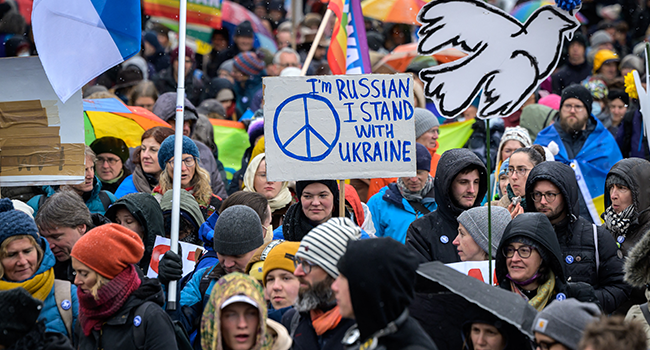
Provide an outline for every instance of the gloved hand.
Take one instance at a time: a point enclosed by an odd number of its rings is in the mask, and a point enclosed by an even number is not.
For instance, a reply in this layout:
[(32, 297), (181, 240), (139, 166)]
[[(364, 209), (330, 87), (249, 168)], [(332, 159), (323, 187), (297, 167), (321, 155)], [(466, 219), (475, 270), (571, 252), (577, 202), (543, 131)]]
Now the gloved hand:
[(589, 302), (597, 304), (599, 308), (603, 309), (598, 299), (596, 296), (594, 288), (590, 284), (583, 282), (567, 282), (564, 291), (567, 297), (574, 298), (582, 302)]
[(180, 280), (182, 277), (183, 267), (182, 260), (181, 256), (175, 253), (170, 250), (164, 254), (163, 258), (159, 261), (158, 275), (158, 279), (160, 283), (165, 285), (172, 281)]

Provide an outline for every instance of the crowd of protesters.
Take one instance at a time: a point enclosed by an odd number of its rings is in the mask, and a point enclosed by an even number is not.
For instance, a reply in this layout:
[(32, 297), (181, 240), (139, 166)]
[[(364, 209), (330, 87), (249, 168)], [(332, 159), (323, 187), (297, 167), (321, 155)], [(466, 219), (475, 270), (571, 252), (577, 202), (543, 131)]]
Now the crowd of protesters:
[[(405, 71), (414, 76), (416, 97), (414, 114), (416, 172), (413, 177), (351, 179), (341, 199), (338, 182), (329, 179), (289, 182), (268, 181), (265, 149), (262, 77), (299, 75), (311, 46), (319, 47), (307, 68), (307, 75), (330, 75), (326, 54), (330, 33), (317, 43), (313, 42), (327, 5), (319, 1), (305, 0), (299, 28), (292, 28), (285, 1), (240, 0), (275, 37), (278, 52), (259, 48), (249, 21), (212, 31), (210, 53), (201, 55), (188, 45), (184, 59), (186, 92), (182, 142), (179, 241), (204, 248), (194, 252), (195, 270), (184, 271), (183, 252), (159, 254), (155, 248), (157, 236), (170, 238), (176, 114), (175, 106), (179, 57), (174, 31), (145, 17), (140, 53), (98, 77), (82, 89), (84, 98), (112, 98), (147, 109), (172, 126), (146, 129), (139, 146), (130, 149), (120, 137), (100, 137), (85, 147), (85, 182), (74, 185), (3, 188), (0, 203), (0, 349), (442, 349), (447, 350), (560, 349), (580, 350), (646, 349), (650, 335), (650, 152), (638, 100), (629, 73), (639, 71), (645, 89), (645, 42), (650, 36), (650, 5), (631, 1), (584, 1), (580, 10), (585, 23), (565, 45), (560, 65), (515, 114), (495, 121), (487, 131), (475, 104), (452, 121), (436, 117), (424, 95), (418, 71), (437, 64), (436, 59), (414, 60)], [(432, 263), (480, 262), (494, 259), (494, 288), (529, 305), (534, 315), (519, 325), (449, 289), (424, 282), (417, 270)], [(37, 55), (18, 1), (0, 2), (0, 57)], [(209, 119), (241, 121), (250, 139), (238, 171), (228, 175), (218, 157), (231, 151), (217, 148)], [(398, 46), (415, 41), (416, 27), (364, 18), (373, 65)], [(474, 119), (474, 134), (464, 147), (438, 152), (441, 124)], [(177, 282), (175, 310), (165, 305), (171, 281)], [(485, 141), (487, 132), (494, 140), (489, 169)], [(505, 1), (494, 4), (509, 10), (514, 4)], [(157, 270), (157, 278), (146, 277), (151, 269)]]

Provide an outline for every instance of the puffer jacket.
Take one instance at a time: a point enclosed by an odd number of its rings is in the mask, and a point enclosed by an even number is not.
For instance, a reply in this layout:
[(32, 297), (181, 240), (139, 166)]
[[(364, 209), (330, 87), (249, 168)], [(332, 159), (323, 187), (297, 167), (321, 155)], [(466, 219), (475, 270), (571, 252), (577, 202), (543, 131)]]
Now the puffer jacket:
[(480, 178), (479, 188), (474, 206), (479, 206), (487, 190), (487, 171), (481, 160), (473, 153), (467, 149), (453, 149), (445, 152), (440, 158), (439, 165), (434, 182), (434, 189), (438, 206), (436, 210), (412, 222), (407, 231), (406, 245), (411, 248), (419, 259), (421, 263), (431, 261), (440, 261), (444, 263), (459, 262), (460, 260), (455, 247), (452, 243), (456, 237), (458, 228), (457, 216), (465, 210), (457, 206), (452, 199), (451, 186), (456, 176), (463, 170), (469, 167), (473, 167), (479, 170)]
[[(101, 191), (106, 194), (110, 200), (110, 203), (114, 203), (117, 199), (112, 193), (102, 190), (102, 185), (97, 176), (95, 176), (93, 189), (87, 196), (83, 196), (85, 203), (91, 214), (94, 213), (105, 214), (106, 208), (105, 208), (99, 195)], [(36, 216), (39, 208), (39, 204), (41, 196), (45, 196), (48, 198), (58, 191), (58, 187), (47, 186), (43, 186), (42, 189), (45, 193), (44, 195), (38, 195), (29, 200), (27, 204), (34, 209), (34, 217)]]
[(143, 241), (145, 245), (145, 252), (138, 266), (146, 273), (148, 269), (155, 242), (157, 236), (165, 237), (164, 220), (161, 208), (157, 201), (152, 195), (144, 193), (131, 193), (119, 199), (110, 207), (105, 216), (112, 222), (115, 222), (117, 211), (122, 208), (128, 210), (138, 222), (144, 230), (144, 234)]
[[(396, 183), (392, 183), (383, 188), (368, 201), (368, 206), (372, 215), (372, 218), (376, 232), (374, 233), (378, 237), (391, 237), (396, 240), (405, 243), (407, 230), (409, 226), (414, 220), (423, 216), (423, 213), (416, 211), (406, 199), (401, 194)], [(434, 190), (433, 188), (422, 198), (422, 204), (430, 211), (434, 211), (437, 207), (434, 196)]]
[[(585, 282), (594, 287), (596, 295), (604, 312), (608, 314), (615, 310), (628, 299), (631, 289), (623, 280), (623, 259), (617, 255), (617, 245), (610, 232), (603, 226), (596, 226), (580, 216), (578, 185), (573, 170), (568, 166), (559, 162), (543, 162), (533, 168), (528, 177), (526, 185), (526, 202), (532, 204), (527, 206), (527, 212), (536, 212), (532, 194), (536, 182), (545, 180), (554, 184), (560, 191), (564, 200), (567, 217), (553, 226), (561, 248), (563, 265), (566, 272), (566, 281), (577, 282)], [(596, 228), (597, 241), (594, 240), (594, 228)]]
[[(626, 316), (626, 321), (631, 320), (636, 320), (642, 324), (648, 338), (650, 339), (650, 326), (643, 315), (642, 307), (648, 308), (650, 305), (650, 290), (647, 288), (650, 283), (650, 265), (648, 259), (650, 252), (650, 229), (642, 231), (642, 236), (634, 247), (630, 250), (625, 263), (625, 281), (635, 288), (635, 290), (643, 290), (645, 295), (645, 301), (648, 301), (649, 303), (644, 305), (635, 305), (630, 308)], [(643, 301), (637, 301), (637, 304), (645, 302)]]
[[(144, 327), (144, 349), (177, 350), (177, 344), (173, 325), (170, 319), (162, 308), (165, 300), (161, 286), (157, 279), (146, 278), (138, 268), (136, 270), (142, 282), (139, 288), (132, 293), (121, 308), (107, 321), (103, 325), (100, 331), (95, 330), (88, 336), (84, 335), (81, 325), (77, 324), (75, 332), (77, 339), (77, 350), (92, 350), (101, 349), (106, 350), (117, 349), (122, 350), (139, 349), (135, 343), (134, 334), (136, 327)], [(135, 314), (137, 308), (146, 302), (153, 302), (147, 306), (142, 314)]]

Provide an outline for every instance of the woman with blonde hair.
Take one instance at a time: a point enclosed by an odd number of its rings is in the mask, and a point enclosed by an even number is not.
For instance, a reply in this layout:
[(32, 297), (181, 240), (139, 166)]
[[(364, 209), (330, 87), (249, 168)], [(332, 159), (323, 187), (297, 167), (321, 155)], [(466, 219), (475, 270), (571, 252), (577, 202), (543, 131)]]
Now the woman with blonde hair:
[[(181, 188), (191, 193), (198, 202), (205, 220), (220, 207), (222, 199), (212, 193), (212, 189), (210, 183), (210, 175), (200, 164), (200, 156), (198, 148), (194, 142), (188, 136), (183, 136), (182, 149), (181, 174)], [(162, 171), (159, 180), (159, 185), (153, 191), (155, 198), (160, 202), (164, 193), (172, 189), (174, 165), (174, 151), (175, 135), (171, 135), (163, 141), (158, 152), (158, 161)]]
[(262, 194), (267, 200), (272, 213), (272, 225), (274, 230), (282, 224), (282, 218), (288, 209), (294, 202), (289, 187), (289, 183), (285, 181), (268, 181), (266, 176), (267, 170), (265, 153), (261, 153), (254, 157), (249, 164), (244, 175), (244, 191), (251, 192), (256, 192)]

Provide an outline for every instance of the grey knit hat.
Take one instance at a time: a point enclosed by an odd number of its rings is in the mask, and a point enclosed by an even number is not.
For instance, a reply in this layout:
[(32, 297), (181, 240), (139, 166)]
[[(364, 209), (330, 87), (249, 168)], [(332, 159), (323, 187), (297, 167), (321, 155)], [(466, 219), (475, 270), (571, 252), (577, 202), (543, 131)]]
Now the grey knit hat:
[(238, 255), (245, 254), (258, 248), (264, 244), (262, 225), (258, 214), (250, 207), (243, 205), (234, 205), (224, 210), (220, 215), (215, 225), (214, 230), (213, 246), (217, 253), (225, 255)]
[(423, 134), (430, 129), (434, 127), (439, 126), (439, 122), (436, 116), (430, 111), (426, 109), (422, 108), (414, 108), (414, 117), (416, 138), (418, 138)]
[(559, 342), (570, 349), (574, 350), (577, 349), (584, 330), (588, 324), (598, 319), (601, 314), (600, 309), (595, 304), (591, 303), (580, 302), (572, 298), (561, 301), (555, 301), (538, 313), (535, 319), (533, 326), (532, 331), (541, 333)]
[[(458, 216), (457, 221), (464, 226), (467, 231), (481, 249), (488, 253), (488, 208), (483, 206), (469, 209), (463, 212)], [(506, 227), (511, 222), (511, 216), (508, 210), (502, 207), (493, 206), (491, 214), (492, 234), (492, 257), (495, 259), (498, 247)]]
[(613, 39), (609, 33), (608, 33), (604, 30), (599, 30), (592, 34), (592, 35), (590, 39), (590, 44), (591, 48), (595, 48), (600, 45), (613, 42)]
[(339, 259), (345, 253), (348, 241), (352, 239), (358, 240), (361, 235), (361, 229), (348, 218), (335, 217), (320, 225), (311, 230), (301, 241), (296, 257), (307, 260), (316, 264), (326, 271), (331, 277), (336, 278), (340, 274), (337, 265)]
[(611, 187), (611, 186), (615, 185), (624, 186), (628, 188), (630, 188), (630, 186), (624, 178), (623, 178), (619, 175), (615, 173), (611, 173), (607, 175), (606, 182), (606, 190), (609, 191)]
[(505, 128), (505, 130), (500, 142), (501, 145), (504, 145), (507, 141), (514, 140), (518, 141), (525, 147), (532, 147), (532, 142), (528, 130), (519, 126), (514, 127), (509, 127)]

